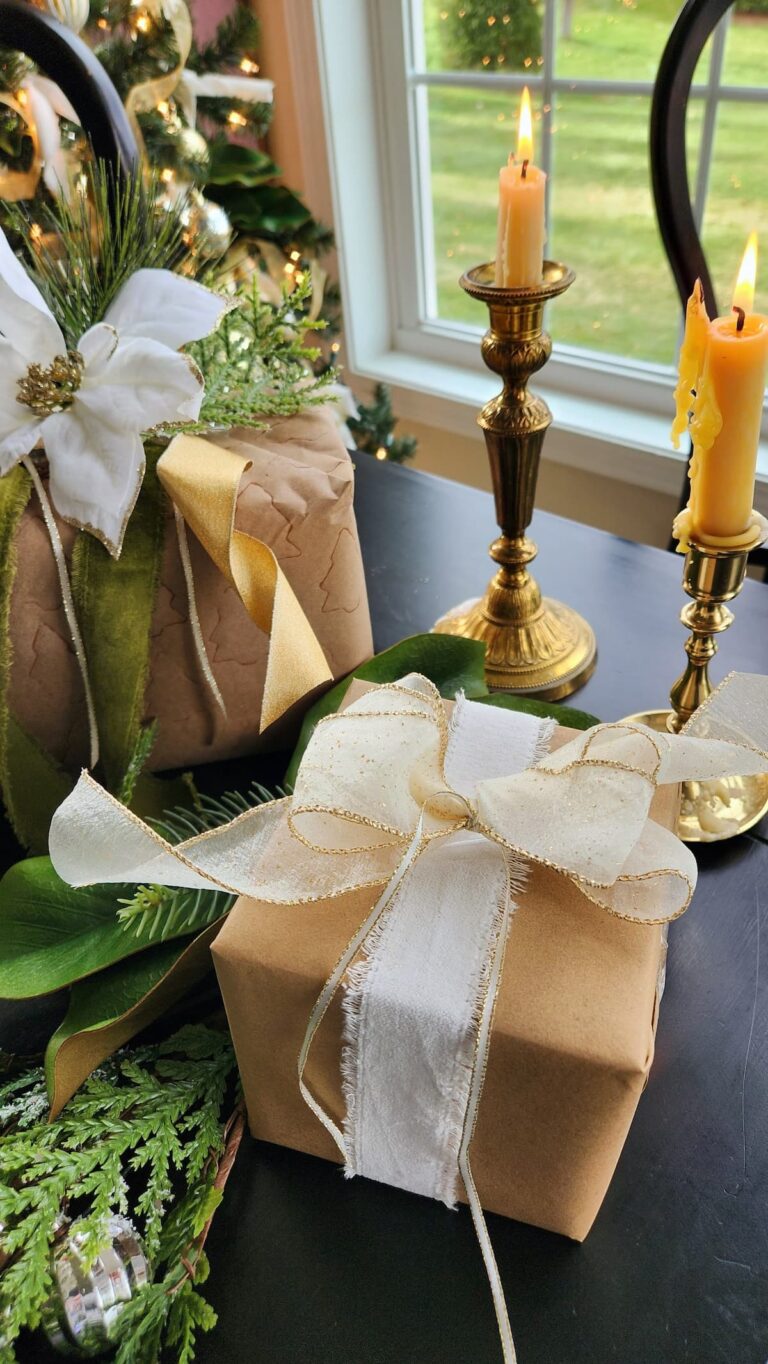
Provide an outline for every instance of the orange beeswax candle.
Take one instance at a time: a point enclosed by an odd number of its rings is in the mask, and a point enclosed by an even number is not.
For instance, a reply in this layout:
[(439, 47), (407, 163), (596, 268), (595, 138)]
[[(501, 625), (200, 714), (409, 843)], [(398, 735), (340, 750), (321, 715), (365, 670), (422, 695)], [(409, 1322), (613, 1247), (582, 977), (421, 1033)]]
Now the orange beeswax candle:
[(499, 175), (499, 198), (497, 244), (495, 267), (495, 284), (504, 287), (530, 287), (541, 283), (545, 234), (545, 198), (546, 174), (533, 164), (532, 120), (529, 90), (525, 87), (521, 101), (516, 158), (510, 155), (508, 165), (501, 168)]
[[(676, 392), (677, 412), (671, 435), (677, 449), (680, 435), (689, 423), (693, 446), (690, 471), (691, 492), (687, 508), (676, 518), (674, 531), (684, 549), (688, 537), (733, 548), (748, 536), (751, 524), (757, 456), (768, 360), (768, 318), (753, 312), (757, 246), (754, 234), (750, 238), (739, 275), (731, 315), (708, 320), (698, 280), (688, 305), (685, 337), (680, 357), (680, 378)], [(696, 393), (691, 404), (691, 388)]]

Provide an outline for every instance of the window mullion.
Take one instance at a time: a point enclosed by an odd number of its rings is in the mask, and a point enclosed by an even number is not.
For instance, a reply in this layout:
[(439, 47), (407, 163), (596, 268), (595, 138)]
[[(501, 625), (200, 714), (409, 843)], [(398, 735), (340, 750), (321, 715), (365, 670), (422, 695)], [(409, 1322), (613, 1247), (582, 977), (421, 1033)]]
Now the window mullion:
[(556, 38), (556, 0), (545, 0), (544, 18), (542, 33), (542, 54), (543, 58), (541, 92), (542, 98), (542, 129), (541, 166), (547, 176), (546, 189), (546, 221), (550, 222), (551, 171), (552, 167), (552, 132), (554, 89), (554, 73)]
[(697, 233), (701, 232), (709, 182), (716, 124), (719, 92), (723, 66), (726, 39), (730, 16), (730, 10), (720, 22), (714, 32), (710, 56), (709, 77), (705, 99), (693, 209)]

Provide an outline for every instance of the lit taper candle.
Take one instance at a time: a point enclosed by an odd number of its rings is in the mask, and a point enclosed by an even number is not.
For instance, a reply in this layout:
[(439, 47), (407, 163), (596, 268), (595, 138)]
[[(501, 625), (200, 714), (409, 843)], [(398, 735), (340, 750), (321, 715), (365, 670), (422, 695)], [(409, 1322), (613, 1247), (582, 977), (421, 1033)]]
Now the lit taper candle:
[(753, 312), (757, 259), (757, 239), (754, 233), (749, 238), (737, 280), (731, 315), (710, 320), (706, 311), (701, 284), (697, 281), (687, 306), (685, 334), (679, 361), (679, 380), (675, 391), (676, 414), (672, 430), (672, 444), (678, 449), (680, 436), (689, 428), (694, 447), (689, 470), (691, 488), (688, 506), (675, 519), (674, 532), (683, 550), (689, 537), (725, 548), (737, 547), (750, 536), (759, 438), (768, 363), (768, 317)]
[(533, 163), (532, 115), (529, 91), (524, 87), (520, 109), (516, 157), (510, 155), (508, 164), (500, 169), (497, 246), (495, 266), (495, 285), (507, 287), (530, 287), (541, 283), (545, 230), (545, 173)]

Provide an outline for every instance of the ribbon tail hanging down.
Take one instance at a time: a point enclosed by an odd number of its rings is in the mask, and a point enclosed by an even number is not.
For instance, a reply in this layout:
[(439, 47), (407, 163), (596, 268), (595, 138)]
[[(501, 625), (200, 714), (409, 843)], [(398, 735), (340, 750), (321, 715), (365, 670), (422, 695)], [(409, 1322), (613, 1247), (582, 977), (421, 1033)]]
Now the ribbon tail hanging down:
[(334, 679), (319, 642), (272, 550), (265, 543), (235, 528), (236, 505), (241, 479), (251, 464), (246, 458), (198, 437), (181, 435), (174, 439), (157, 464), (158, 475), (171, 500), (219, 570), (235, 588), (251, 618), (269, 637), (269, 649), (259, 728), (260, 733), (281, 717), (291, 706), (318, 687)]

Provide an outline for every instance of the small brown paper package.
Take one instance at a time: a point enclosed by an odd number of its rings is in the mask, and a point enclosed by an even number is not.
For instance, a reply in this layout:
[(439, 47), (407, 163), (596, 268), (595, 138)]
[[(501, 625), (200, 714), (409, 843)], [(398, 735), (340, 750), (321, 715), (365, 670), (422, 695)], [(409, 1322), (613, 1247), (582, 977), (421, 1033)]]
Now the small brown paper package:
[[(353, 508), (353, 469), (331, 413), (320, 408), (275, 422), (268, 431), (237, 431), (210, 439), (252, 459), (252, 467), (243, 478), (237, 503), (236, 526), (271, 547), (316, 635), (335, 679), (346, 675), (372, 654), (372, 640), (364, 575)], [(190, 626), (188, 601), (170, 501), (152, 629), (150, 671), (145, 696), (145, 718), (159, 721), (150, 766), (156, 770), (235, 757), (290, 741), (302, 707), (260, 739), (259, 724), (269, 640), (248, 614), (234, 587), (226, 580), (192, 534), (189, 539), (197, 607), (208, 656), (226, 706), (226, 721), (216, 710), (200, 670)], [(82, 685), (63, 609), (54, 559), (38, 502), (33, 498), (22, 518), (16, 541), (18, 560), (9, 623), (13, 660), (8, 696), (10, 711), (27, 733), (67, 769), (87, 763), (88, 737)], [(70, 554), (77, 533), (72, 527), (58, 523), (65, 549)]]
[[(623, 921), (592, 903), (566, 878), (543, 866), (533, 866), (512, 919), (471, 1160), (483, 1208), (581, 1240), (591, 1227), (611, 1180), (651, 1065), (665, 943), (662, 926)], [(309, 905), (277, 906), (240, 898), (212, 948), (237, 1054), (252, 1136), (331, 1160), (340, 1159), (334, 1141), (302, 1100), (297, 1081), (297, 1061), (312, 1008), (340, 955), (371, 908), (380, 891), (361, 890)], [(338, 1124), (343, 1116), (340, 1070), (343, 1011), (337, 994), (316, 1036), (305, 1077), (314, 1096)], [(650, 811), (656, 822), (674, 829), (679, 802), (677, 787), (659, 788)], [(574, 730), (556, 728), (551, 749), (574, 737)], [(353, 682), (345, 703), (360, 695), (365, 685)]]

